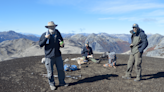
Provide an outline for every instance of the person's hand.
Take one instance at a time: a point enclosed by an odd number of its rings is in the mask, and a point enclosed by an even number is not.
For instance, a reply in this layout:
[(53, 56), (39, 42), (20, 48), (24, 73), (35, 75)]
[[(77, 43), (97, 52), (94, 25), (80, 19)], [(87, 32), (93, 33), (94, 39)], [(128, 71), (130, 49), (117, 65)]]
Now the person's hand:
[(93, 58), (93, 55), (88, 55), (87, 58)]
[(60, 43), (59, 41), (60, 47), (64, 47), (64, 42), (60, 41)]
[(49, 35), (45, 35), (45, 39), (46, 38), (50, 39), (50, 33)]
[(130, 44), (130, 47), (133, 47), (133, 44)]
[(92, 56), (88, 55), (87, 58), (91, 57)]

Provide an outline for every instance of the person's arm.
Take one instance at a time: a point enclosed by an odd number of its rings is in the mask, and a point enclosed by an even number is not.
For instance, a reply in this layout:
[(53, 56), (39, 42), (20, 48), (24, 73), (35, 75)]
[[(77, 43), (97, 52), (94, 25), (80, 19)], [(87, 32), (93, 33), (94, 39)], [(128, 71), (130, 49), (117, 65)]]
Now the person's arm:
[(44, 32), (40, 38), (39, 42), (39, 46), (42, 47), (47, 44), (46, 43), (46, 42), (48, 38), (45, 38), (45, 34)]
[(86, 48), (83, 48), (83, 50), (81, 51), (82, 57), (85, 53), (84, 50)]
[(61, 33), (57, 30), (59, 38), (61, 41), (64, 41), (62, 35), (61, 37)]
[(93, 59), (93, 52), (91, 47), (90, 46), (91, 52), (91, 56)]
[(115, 61), (117, 61), (117, 58), (115, 54)]
[(108, 53), (108, 59), (110, 59), (110, 53)]
[(140, 35), (142, 43), (141, 48), (139, 50), (140, 53), (144, 52), (143, 51), (148, 45), (147, 37), (145, 33), (141, 33)]
[(57, 30), (59, 38), (59, 41), (60, 47), (64, 47), (64, 41), (62, 37), (60, 32)]

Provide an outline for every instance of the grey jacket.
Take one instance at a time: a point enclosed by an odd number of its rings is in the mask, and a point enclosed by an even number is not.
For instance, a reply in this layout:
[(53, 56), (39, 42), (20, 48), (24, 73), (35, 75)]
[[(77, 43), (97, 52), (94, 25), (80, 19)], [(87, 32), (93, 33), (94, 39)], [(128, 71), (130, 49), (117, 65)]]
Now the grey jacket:
[(133, 30), (130, 31), (131, 35), (132, 33), (131, 40), (133, 44), (133, 37), (135, 36), (139, 36), (141, 40), (140, 41), (138, 44), (138, 49), (140, 53), (143, 53), (144, 49), (148, 46), (148, 43), (147, 36), (142, 29), (139, 28), (137, 31), (137, 34), (136, 32), (135, 34)]

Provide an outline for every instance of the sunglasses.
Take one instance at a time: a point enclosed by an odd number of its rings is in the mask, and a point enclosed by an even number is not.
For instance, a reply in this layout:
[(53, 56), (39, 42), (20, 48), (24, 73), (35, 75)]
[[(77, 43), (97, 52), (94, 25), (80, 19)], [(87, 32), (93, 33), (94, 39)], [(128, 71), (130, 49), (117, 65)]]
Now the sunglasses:
[(54, 28), (54, 26), (50, 26), (47, 28)]

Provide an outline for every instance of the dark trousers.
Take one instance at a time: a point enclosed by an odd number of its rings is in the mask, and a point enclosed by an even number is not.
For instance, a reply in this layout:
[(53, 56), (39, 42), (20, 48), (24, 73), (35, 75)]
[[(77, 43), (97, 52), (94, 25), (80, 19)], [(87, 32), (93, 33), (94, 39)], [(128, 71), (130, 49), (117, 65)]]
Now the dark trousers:
[(142, 58), (142, 54), (139, 52), (133, 55), (133, 54), (130, 55), (129, 60), (127, 66), (126, 76), (131, 76), (131, 73), (134, 65), (135, 65), (136, 75), (137, 73), (137, 78), (140, 78), (141, 77), (141, 73), (142, 69), (141, 70)]
[(51, 86), (55, 85), (55, 83), (53, 75), (53, 67), (55, 63), (58, 74), (58, 79), (60, 84), (65, 84), (64, 78), (65, 80), (65, 75), (63, 63), (62, 57), (60, 55), (60, 57), (46, 58), (45, 64), (46, 70), (47, 68), (47, 73), (49, 81), (49, 85), (53, 85)]

